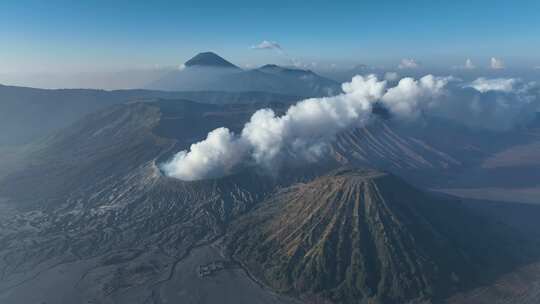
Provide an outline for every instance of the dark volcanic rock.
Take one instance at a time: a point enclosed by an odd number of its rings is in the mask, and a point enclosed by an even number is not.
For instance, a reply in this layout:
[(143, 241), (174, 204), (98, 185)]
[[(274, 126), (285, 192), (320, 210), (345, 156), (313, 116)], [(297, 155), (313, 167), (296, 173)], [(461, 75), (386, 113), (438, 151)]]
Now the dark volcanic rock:
[[(106, 302), (114, 298), (116, 303), (148, 303), (148, 296), (159, 302), (160, 287), (170, 280), (178, 262), (184, 259), (194, 248), (211, 242), (225, 232), (230, 221), (247, 212), (272, 192), (277, 181), (251, 172), (243, 172), (220, 179), (186, 182), (162, 176), (156, 160), (171, 154), (187, 144), (179, 138), (166, 137), (174, 126), (163, 122), (189, 116), (197, 120), (220, 107), (184, 101), (164, 102), (118, 105), (91, 115), (67, 129), (41, 142), (25, 161), (24, 166), (0, 182), (0, 197), (7, 198), (9, 202), (0, 201), (0, 298), (7, 303), (32, 303), (36, 301), (58, 303), (85, 303), (89, 301)], [(189, 129), (189, 124), (177, 124), (176, 129), (184, 140), (199, 140), (209, 129)], [(229, 112), (223, 111), (217, 121), (233, 128), (242, 112), (236, 109)], [(250, 280), (245, 277), (241, 280), (244, 284)]]
[(352, 170), (341, 170), (307, 183), (301, 183), (283, 190), (262, 204), (247, 216), (239, 220), (229, 236), (229, 246), (232, 256), (241, 261), (261, 280), (277, 290), (302, 296), (311, 295), (320, 296), (339, 303), (399, 303), (411, 300), (421, 300), (436, 299), (469, 286), (503, 269), (514, 261), (509, 251), (510, 246), (503, 232), (497, 233), (485, 220), (471, 212), (457, 201), (436, 199), (410, 186), (394, 176), (376, 171)]
[(238, 68), (238, 67), (214, 53), (212, 52), (203, 52), (198, 54), (189, 60), (185, 62), (185, 67), (200, 66), (213, 67), (234, 68)]

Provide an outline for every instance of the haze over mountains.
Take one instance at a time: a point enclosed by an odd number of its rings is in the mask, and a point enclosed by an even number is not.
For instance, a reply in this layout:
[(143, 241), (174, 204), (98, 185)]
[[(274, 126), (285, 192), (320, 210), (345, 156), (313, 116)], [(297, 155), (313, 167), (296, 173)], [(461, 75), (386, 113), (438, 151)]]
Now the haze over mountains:
[[(540, 281), (535, 268), (540, 258), (540, 207), (519, 202), (540, 203), (539, 123), (535, 113), (537, 87), (515, 79), (510, 89), (481, 92), (470, 83), (438, 77), (387, 82), (370, 78), (382, 90), (354, 90), (305, 70), (266, 65), (254, 70), (243, 70), (213, 53), (202, 53), (185, 62), (185, 67), (148, 86), (166, 90), (49, 90), (0, 86), (0, 165), (0, 303), (306, 303), (445, 303), (450, 297), (454, 303), (474, 303), (480, 287), (486, 298), (519, 303), (537, 303), (539, 294), (534, 288)], [(168, 176), (161, 166), (178, 153), (207, 138), (207, 133), (223, 127), (238, 135), (259, 109), (270, 109), (276, 117), (300, 117), (286, 114), (296, 102), (314, 96), (307, 105), (359, 97), (353, 94), (366, 91), (377, 97), (362, 110), (367, 122), (334, 129), (328, 123), (325, 130), (337, 133), (325, 139), (327, 151), (314, 161), (287, 161), (269, 171), (246, 160), (226, 174), (191, 182)], [(426, 95), (425, 86), (435, 80), (449, 82), (442, 94)], [(506, 277), (518, 273), (529, 278), (529, 285), (517, 285)], [(298, 134), (312, 134), (322, 124), (318, 118)], [(417, 105), (415, 115), (402, 116), (404, 103)], [(467, 198), (505, 198), (508, 202), (474, 201)], [(500, 82), (483, 81), (482, 90)], [(295, 148), (292, 144), (285, 149), (285, 156)], [(465, 112), (474, 104), (478, 112)], [(485, 128), (493, 122), (501, 123), (493, 128)]]
[(0, 93), (4, 97), (0, 106), (0, 125), (5, 132), (0, 133), (0, 145), (25, 144), (59, 129), (65, 127), (92, 112), (115, 104), (140, 101), (152, 101), (158, 99), (181, 99), (186, 98), (192, 100), (210, 104), (257, 104), (262, 105), (277, 102), (294, 102), (302, 97), (266, 92), (231, 92), (209, 91), (192, 91), (172, 92), (145, 90), (118, 90), (112, 91), (80, 89), (50, 90), (0, 85)]
[[(116, 90), (112, 91), (81, 89), (47, 90), (0, 85), (0, 91), (3, 101), (0, 105), (0, 128), (7, 131), (0, 134), (0, 144), (18, 144), (25, 143), (72, 123), (83, 116), (96, 110), (113, 104), (162, 98), (171, 99), (185, 98), (201, 102), (214, 104), (235, 103), (253, 103), (290, 102), (311, 96), (321, 96), (336, 93), (341, 90), (337, 82), (319, 76), (309, 71), (279, 67), (274, 65), (267, 65), (255, 70), (244, 71), (215, 54), (207, 52), (199, 54), (186, 62), (184, 70), (172, 72), (158, 81), (148, 85), (146, 90)], [(161, 89), (167, 91), (158, 91), (149, 89)]]
[(215, 54), (211, 52), (199, 53), (183, 65), (181, 69), (171, 72), (160, 79), (148, 85), (149, 89), (176, 91), (194, 90), (201, 91), (261, 91), (308, 97), (332, 95), (340, 92), (340, 85), (336, 82), (318, 75), (308, 70), (304, 70), (280, 67), (275, 65), (266, 65), (256, 69), (248, 70), (243, 70)]

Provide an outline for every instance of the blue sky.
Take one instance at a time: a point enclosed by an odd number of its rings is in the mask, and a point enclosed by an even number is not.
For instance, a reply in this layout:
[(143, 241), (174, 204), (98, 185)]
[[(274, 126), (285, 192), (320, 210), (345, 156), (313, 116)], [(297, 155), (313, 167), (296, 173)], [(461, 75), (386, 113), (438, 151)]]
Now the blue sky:
[[(467, 58), (472, 58), (475, 63), (487, 65), (490, 57), (503, 58), (508, 66), (534, 67), (540, 64), (540, 1), (487, 1), (479, 0), (457, 1), (317, 1), (46, 1), (2, 0), (0, 4), (0, 72), (8, 73), (113, 70), (180, 64), (199, 51), (212, 50), (240, 65), (256, 65), (268, 62), (282, 63), (293, 58), (301, 61), (346, 64), (396, 65), (403, 58), (413, 58), (427, 65), (438, 66), (450, 66), (460, 64)], [(282, 46), (286, 55), (271, 51), (255, 51), (249, 47), (264, 40), (275, 41)]]

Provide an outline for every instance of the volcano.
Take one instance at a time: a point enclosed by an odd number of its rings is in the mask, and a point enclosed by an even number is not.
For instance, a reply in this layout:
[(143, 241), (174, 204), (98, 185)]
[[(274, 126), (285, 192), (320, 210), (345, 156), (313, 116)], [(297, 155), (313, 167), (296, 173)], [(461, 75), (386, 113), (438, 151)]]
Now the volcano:
[(243, 70), (213, 52), (203, 52), (186, 61), (180, 70), (171, 72), (155, 82), (149, 84), (146, 88), (170, 91), (216, 91), (239, 92), (267, 92), (306, 97), (337, 95), (341, 90), (339, 83), (306, 70), (285, 68), (274, 65), (266, 65), (260, 68), (251, 70)]
[[(209, 131), (223, 125), (238, 133), (258, 106), (247, 104), (227, 105), (203, 104), (187, 100), (158, 100), (114, 105), (91, 114), (52, 135), (30, 144), (0, 180), (0, 300), (6, 303), (149, 303), (177, 302), (186, 303), (308, 303), (398, 303), (410, 301), (438, 301), (459, 291), (478, 286), (529, 261), (536, 254), (527, 244), (533, 243), (499, 222), (495, 223), (467, 205), (451, 197), (436, 196), (418, 189), (391, 173), (367, 168), (378, 159), (389, 160), (388, 168), (401, 165), (398, 158), (388, 156), (412, 150), (405, 161), (419, 166), (425, 162), (411, 162), (422, 157), (434, 166), (450, 161), (448, 157), (420, 143), (407, 133), (394, 132), (392, 124), (373, 130), (355, 130), (336, 140), (333, 153), (350, 162), (350, 167), (342, 168), (339, 162), (290, 166), (272, 175), (248, 166), (221, 178), (187, 182), (164, 176), (159, 165), (179, 151), (204, 138)], [(286, 104), (272, 103), (267, 105), (279, 112), (286, 108)], [(354, 166), (353, 156), (363, 161)]]
[(280, 191), (238, 222), (229, 237), (229, 248), (232, 256), (243, 263), (266, 284), (281, 292), (307, 297), (320, 297), (336, 303), (403, 303), (409, 301), (438, 299), (471, 285), (503, 269), (513, 259), (508, 242), (492, 224), (472, 213), (458, 201), (438, 199), (414, 188), (393, 175), (374, 170), (341, 169), (307, 183), (300, 183)]
[(210, 67), (229, 68), (238, 69), (238, 67), (216, 54), (212, 52), (203, 52), (198, 54), (189, 60), (184, 63), (185, 67), (192, 67), (196, 66), (203, 67)]

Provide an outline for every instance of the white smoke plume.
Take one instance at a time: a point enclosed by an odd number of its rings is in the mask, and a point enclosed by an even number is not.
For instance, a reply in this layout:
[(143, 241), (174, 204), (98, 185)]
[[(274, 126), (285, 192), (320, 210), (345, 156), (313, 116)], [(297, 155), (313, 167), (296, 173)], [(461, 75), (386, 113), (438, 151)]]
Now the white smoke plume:
[(176, 154), (171, 161), (163, 165), (161, 168), (171, 176), (189, 180), (198, 179), (195, 177), (216, 177), (232, 169), (232, 166), (239, 162), (245, 153), (245, 148), (247, 148), (241, 140), (236, 138), (228, 129), (222, 127), (209, 132), (206, 139), (200, 142), (191, 145), (190, 152), (182, 151)]
[(430, 104), (441, 95), (450, 78), (444, 78), (427, 75), (418, 80), (403, 77), (395, 87), (387, 88), (387, 82), (379, 80), (375, 75), (353, 77), (352, 81), (342, 85), (343, 93), (338, 96), (306, 99), (290, 107), (284, 115), (278, 116), (270, 109), (262, 109), (255, 112), (239, 134), (234, 134), (226, 128), (219, 128), (209, 133), (205, 140), (191, 145), (189, 151), (180, 151), (168, 162), (162, 166), (163, 171), (170, 176), (188, 181), (223, 176), (240, 165), (251, 164), (270, 168), (284, 156), (305, 160), (315, 160), (325, 152), (326, 144), (340, 132), (347, 129), (364, 125), (370, 118), (373, 105), (377, 102), (384, 104), (395, 116), (403, 118), (414, 117), (420, 108)]
[(409, 77), (401, 79), (395, 87), (389, 89), (384, 95), (381, 100), (393, 114), (406, 118), (413, 118), (417, 116), (419, 110), (433, 105), (439, 95), (443, 94), (443, 88), (453, 79), (450, 77), (436, 77), (432, 75), (427, 75), (418, 80)]

